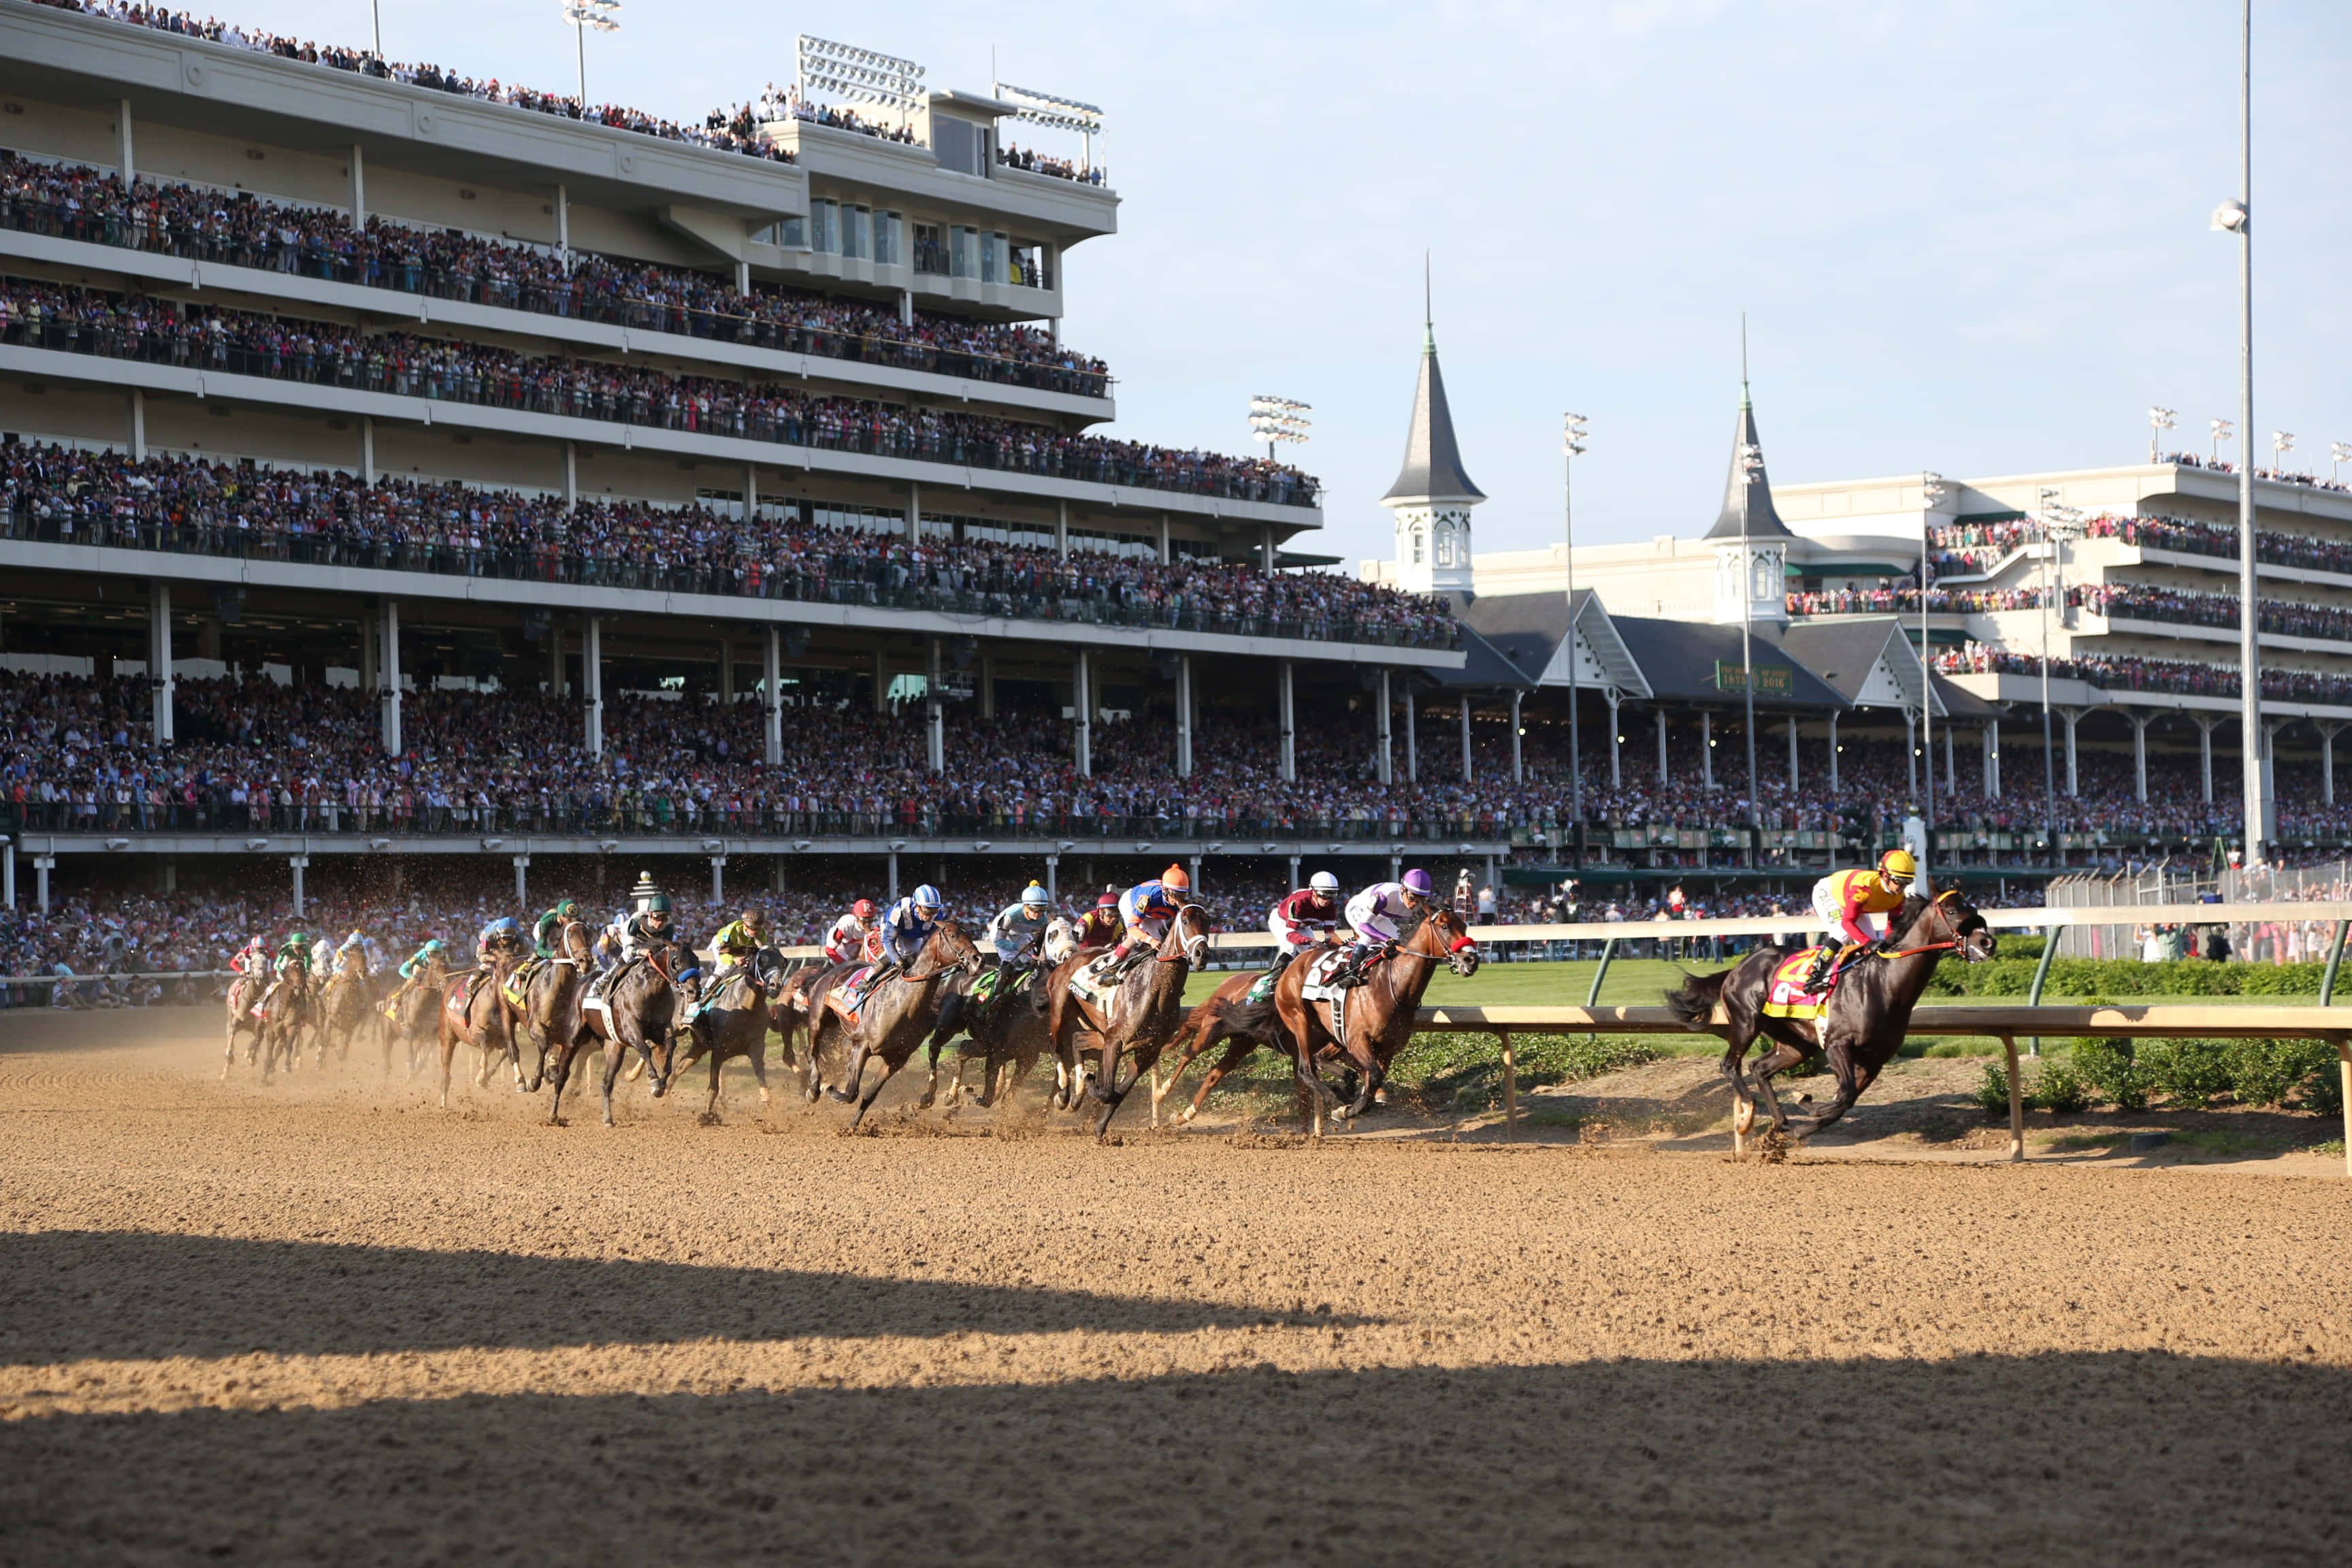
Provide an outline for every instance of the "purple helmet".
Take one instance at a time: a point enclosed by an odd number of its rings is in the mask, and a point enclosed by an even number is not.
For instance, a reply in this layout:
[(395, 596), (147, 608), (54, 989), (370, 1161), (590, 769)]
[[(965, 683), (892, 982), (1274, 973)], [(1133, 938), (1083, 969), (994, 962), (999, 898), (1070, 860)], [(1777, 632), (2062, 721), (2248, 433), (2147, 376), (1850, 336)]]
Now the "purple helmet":
[(1405, 871), (1402, 879), (1402, 887), (1423, 897), (1432, 896), (1433, 890), (1433, 882), (1427, 872), (1418, 868)]

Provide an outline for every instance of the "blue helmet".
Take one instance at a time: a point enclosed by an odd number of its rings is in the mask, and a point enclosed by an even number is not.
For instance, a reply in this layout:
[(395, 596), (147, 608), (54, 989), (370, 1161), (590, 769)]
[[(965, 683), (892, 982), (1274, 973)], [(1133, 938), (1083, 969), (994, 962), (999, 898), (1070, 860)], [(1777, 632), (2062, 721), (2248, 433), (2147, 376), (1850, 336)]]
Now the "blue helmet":
[(1049, 905), (1050, 900), (1045, 889), (1039, 884), (1033, 881), (1022, 892), (1020, 901), (1024, 907), (1042, 908)]
[(916, 910), (941, 910), (944, 903), (942, 895), (935, 886), (925, 884), (918, 887), (911, 898)]
[(426, 952), (437, 952), (444, 950), (444, 942), (436, 937), (426, 942), (424, 945), (423, 951)]

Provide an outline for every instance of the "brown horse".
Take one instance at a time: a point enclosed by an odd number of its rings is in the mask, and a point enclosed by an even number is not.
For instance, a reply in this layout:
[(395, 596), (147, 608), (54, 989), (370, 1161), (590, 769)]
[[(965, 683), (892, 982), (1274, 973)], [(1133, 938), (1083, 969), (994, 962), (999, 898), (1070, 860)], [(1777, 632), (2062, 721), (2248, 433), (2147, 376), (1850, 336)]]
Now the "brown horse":
[(526, 1039), (535, 1047), (535, 1062), (528, 1079), (528, 1089), (535, 1092), (544, 1079), (549, 1055), (562, 1042), (577, 1040), (585, 1027), (581, 1003), (585, 994), (592, 958), (588, 930), (582, 922), (566, 917), (557, 928), (551, 958), (528, 960), (512, 983), (522, 999), (520, 1005), (499, 987), (509, 1013), (509, 1030), (518, 1047)]
[[(1349, 989), (1341, 1006), (1343, 1029), (1334, 1030), (1334, 1004), (1303, 996), (1309, 963), (1294, 962), (1282, 972), (1269, 998), (1258, 1003), (1220, 1009), (1219, 1024), (1244, 1037), (1263, 1034), (1265, 1010), (1275, 1015), (1280, 1037), (1292, 1052), (1296, 1079), (1308, 1096), (1309, 1129), (1319, 1137), (1327, 1111), (1344, 1121), (1360, 1118), (1371, 1108), (1394, 1058), (1409, 1040), (1423, 993), (1441, 963), (1464, 978), (1476, 973), (1481, 955), (1458, 914), (1433, 904), (1370, 968), (1363, 984)], [(1355, 1069), (1360, 1082), (1356, 1099), (1344, 1106), (1323, 1081), (1317, 1064), (1319, 1058), (1337, 1060)]]
[[(1210, 932), (1206, 911), (1196, 904), (1184, 904), (1172, 918), (1155, 954), (1122, 977), (1108, 1005), (1089, 1002), (1071, 990), (1069, 982), (1098, 955), (1083, 951), (1057, 964), (1045, 983), (1050, 1001), (1048, 1029), (1061, 1075), (1058, 1108), (1075, 1108), (1079, 1079), (1078, 1037), (1086, 1036), (1100, 1052), (1099, 1073), (1085, 1090), (1104, 1106), (1096, 1126), (1097, 1137), (1104, 1136), (1120, 1104), (1138, 1080), (1151, 1069), (1184, 1019), (1183, 992), (1192, 968), (1206, 963)], [(1132, 1054), (1134, 1068), (1123, 1083), (1117, 1075), (1120, 1058)]]
[(745, 963), (717, 981), (687, 1027), (685, 1055), (676, 1062), (679, 1075), (707, 1055), (709, 1061), (709, 1103), (698, 1120), (702, 1125), (718, 1125), (721, 1069), (726, 1060), (737, 1056), (747, 1058), (757, 1080), (761, 1105), (771, 1103), (764, 1062), (770, 1022), (770, 993), (781, 981), (783, 961), (773, 948), (761, 948)]
[(692, 950), (674, 942), (652, 948), (641, 960), (627, 963), (609, 982), (593, 985), (583, 1005), (586, 1026), (575, 1038), (557, 1044), (547, 1073), (552, 1083), (549, 1124), (562, 1127), (561, 1102), (573, 1060), (591, 1044), (601, 1045), (604, 1067), (601, 1088), (603, 1124), (613, 1127), (612, 1095), (625, 1055), (635, 1050), (649, 1076), (652, 1095), (656, 1100), (665, 1095), (674, 1058), (673, 1025), (680, 995), (691, 1004), (698, 993), (698, 965)]
[(436, 951), (417, 969), (417, 973), (380, 1009), (388, 1023), (383, 1035), (384, 1076), (389, 1079), (395, 1042), (404, 1047), (405, 1076), (414, 1079), (421, 1058), (437, 1038), (437, 1016), (450, 972), (441, 952)]
[[(811, 1021), (808, 1095), (813, 1101), (820, 1092), (856, 1107), (847, 1130), (855, 1131), (878, 1094), (935, 1028), (940, 998), (950, 975), (977, 973), (982, 956), (968, 931), (956, 921), (941, 921), (907, 969), (869, 985), (854, 1024), (835, 1006), (832, 999), (855, 969), (845, 965), (825, 973), (809, 990)], [(870, 1089), (860, 1091), (868, 1058), (879, 1058), (885, 1069)]]
[(354, 950), (341, 953), (320, 997), (320, 1019), (316, 1044), (318, 1067), (323, 1068), (330, 1043), (338, 1047), (338, 1060), (347, 1064), (353, 1040), (383, 1018), (372, 1003), (372, 989), (362, 954)]
[[(1911, 1014), (1943, 953), (1955, 951), (1969, 963), (1992, 959), (1997, 942), (1981, 915), (1953, 889), (1931, 900), (1913, 894), (1889, 923), (1887, 937), (1850, 963), (1818, 1021), (1766, 1016), (1773, 971), (1790, 952), (1775, 946), (1759, 947), (1728, 970), (1690, 977), (1664, 998), (1669, 1008), (1696, 1031), (1706, 1032), (1718, 1002), (1723, 1008), (1727, 1048), (1720, 1068), (1734, 1088), (1734, 1127), (1744, 1133), (1754, 1124), (1754, 1105), (1742, 1065), (1744, 1057), (1760, 1034), (1774, 1045), (1755, 1065), (1755, 1093), (1763, 1099), (1776, 1130), (1801, 1139), (1839, 1120), (1869, 1087), (1903, 1043)], [(1819, 1114), (1791, 1126), (1771, 1086), (1770, 1078), (1817, 1051), (1825, 1055), (1838, 1087), (1836, 1098)]]
[(860, 966), (855, 963), (840, 964), (820, 960), (804, 964), (780, 980), (773, 989), (770, 1009), (770, 1027), (780, 1038), (779, 1056), (783, 1064), (803, 1072), (804, 1097), (814, 1100), (818, 1090), (805, 1080), (810, 1068), (795, 1045), (810, 1037), (813, 1021), (810, 998), (819, 984), (838, 973), (845, 974)]
[(1184, 1042), (1181, 1056), (1164, 1081), (1155, 1073), (1152, 1084), (1152, 1125), (1159, 1125), (1161, 1104), (1194, 1060), (1221, 1043), (1227, 1047), (1223, 1056), (1207, 1072), (1191, 1105), (1178, 1114), (1177, 1121), (1187, 1124), (1196, 1118), (1210, 1090), (1256, 1051), (1276, 1042), (1276, 1020), (1269, 1008), (1258, 1035), (1240, 1033), (1223, 1020), (1223, 1012), (1238, 1007), (1265, 974), (1260, 971), (1244, 971), (1224, 978), (1209, 996), (1192, 1008), (1178, 1030), (1178, 1038)]
[(313, 1024), (313, 1003), (308, 963), (297, 957), (284, 965), (273, 992), (265, 991), (267, 1013), (260, 1024), (259, 1050), (262, 1078), (267, 1083), (279, 1060), (289, 1073), (297, 1065), (300, 1031)]
[(445, 983), (439, 1012), (440, 1105), (446, 1107), (452, 1059), (459, 1042), (473, 1046), (481, 1053), (481, 1064), (475, 1079), (476, 1087), (486, 1087), (498, 1058), (503, 1056), (514, 1071), (518, 1089), (523, 1089), (523, 1079), (508, 1004), (500, 994), (501, 986), (520, 958), (518, 944), (501, 941), (489, 951), (488, 968), (465, 972)]
[(221, 1058), (221, 1075), (225, 1079), (236, 1062), (236, 1040), (240, 1034), (252, 1037), (245, 1042), (245, 1065), (251, 1068), (261, 1054), (261, 1020), (253, 1016), (253, 1005), (261, 1000), (261, 994), (268, 984), (258, 974), (238, 973), (228, 977), (228, 1050)]

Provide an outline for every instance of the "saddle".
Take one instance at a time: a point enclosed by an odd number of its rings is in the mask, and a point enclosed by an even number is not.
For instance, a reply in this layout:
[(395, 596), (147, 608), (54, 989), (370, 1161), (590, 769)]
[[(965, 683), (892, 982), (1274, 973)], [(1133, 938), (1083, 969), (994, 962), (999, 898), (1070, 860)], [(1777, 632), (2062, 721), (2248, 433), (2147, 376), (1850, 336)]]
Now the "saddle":
[(1346, 949), (1333, 948), (1315, 955), (1307, 961), (1308, 966), (1302, 977), (1301, 995), (1304, 1000), (1337, 1001), (1342, 998), (1350, 983), (1343, 979), (1341, 973), (1347, 964), (1349, 954)]
[(880, 965), (876, 963), (859, 968), (844, 981), (827, 991), (824, 1004), (849, 1026), (856, 1027), (866, 998), (865, 992)]
[(1123, 961), (1113, 952), (1108, 952), (1074, 971), (1069, 981), (1070, 990), (1087, 1001), (1100, 1005), (1108, 1001), (1126, 976), (1151, 956), (1149, 952), (1130, 952)]

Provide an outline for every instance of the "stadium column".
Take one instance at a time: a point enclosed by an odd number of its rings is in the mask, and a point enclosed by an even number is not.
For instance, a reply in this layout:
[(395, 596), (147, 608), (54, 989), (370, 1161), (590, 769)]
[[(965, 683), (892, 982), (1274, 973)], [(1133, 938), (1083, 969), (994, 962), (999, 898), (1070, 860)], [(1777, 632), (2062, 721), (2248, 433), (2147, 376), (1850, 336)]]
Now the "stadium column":
[(887, 901), (894, 906), (899, 897), (899, 858), (897, 850), (891, 850), (887, 857)]
[(782, 763), (781, 672), (782, 628), (772, 624), (767, 630), (762, 668), (763, 672), (762, 691), (765, 762), (772, 767)]
[(944, 772), (944, 743), (943, 706), (940, 690), (942, 673), (940, 638), (934, 637), (928, 638), (926, 685), (927, 767), (935, 776)]
[(562, 699), (565, 692), (565, 632), (561, 625), (551, 622), (547, 628), (545, 637), (548, 658), (548, 668), (546, 675), (546, 692), (551, 700)]
[(723, 853), (709, 857), (710, 873), (710, 892), (709, 902), (715, 908), (724, 903), (723, 879), (727, 858)]
[(132, 462), (144, 462), (148, 452), (146, 438), (145, 402), (143, 390), (134, 386), (126, 391), (127, 414), (126, 444)]
[(920, 485), (911, 481), (908, 486), (906, 511), (906, 536), (909, 543), (919, 543), (922, 536), (920, 503)]
[(1510, 698), (1510, 709), (1512, 777), (1515, 784), (1524, 783), (1523, 761), (1522, 690), (1514, 687)]
[[(2335, 804), (2333, 743), (2335, 737), (2345, 726), (2341, 721), (2314, 721), (2321, 740), (2323, 804), (2332, 807)], [(2143, 784), (2142, 798), (2145, 799), (2143, 762), (2142, 770)]]
[(1068, 506), (1066, 500), (1057, 501), (1057, 513), (1055, 528), (1055, 550), (1057, 558), (1066, 560), (1069, 554), (1068, 535)]
[(1839, 767), (1838, 716), (1833, 710), (1828, 717), (1828, 746), (1830, 789), (1832, 795), (1837, 794), (1840, 786)]
[(1414, 693), (1414, 683), (1408, 679), (1404, 695), (1406, 762), (1406, 778), (1409, 784), (1418, 783), (1417, 743), (1417, 702)]
[(1296, 730), (1294, 660), (1283, 659), (1278, 662), (1278, 685), (1277, 689), (1280, 749), (1279, 755), (1279, 776), (1286, 783), (1296, 782), (1297, 776), (1295, 735)]
[(309, 863), (308, 854), (299, 854), (288, 858), (291, 879), (291, 910), (293, 918), (298, 921), (305, 919), (305, 875)]
[(1091, 731), (1092, 704), (1090, 654), (1081, 647), (1075, 655), (1073, 675), (1074, 751), (1077, 774), (1091, 778)]
[(878, 715), (887, 713), (889, 679), (886, 649), (878, 647), (872, 651), (872, 711)]
[(591, 757), (601, 757), (603, 751), (602, 717), (602, 683), (601, 616), (591, 615), (583, 620), (582, 651), (584, 745)]
[(398, 601), (388, 597), (382, 601), (379, 630), (378, 668), (382, 746), (387, 756), (399, 757), (403, 752), (401, 712), (403, 675), (401, 663)]
[(148, 673), (152, 694), (151, 733), (153, 743), (167, 747), (174, 742), (174, 705), (175, 687), (171, 618), (173, 611), (171, 588), (169, 583), (159, 580), (151, 583)]
[(1287, 857), (1287, 869), (1288, 879), (1285, 890), (1294, 890), (1301, 886), (1300, 878), (1301, 858), (1295, 854)]
[(1058, 900), (1057, 878), (1059, 855), (1049, 854), (1044, 858), (1046, 874), (1045, 886), (1049, 900)]
[(743, 482), (743, 516), (747, 524), (755, 517), (759, 496), (756, 463), (747, 462), (744, 467)]
[(352, 227), (356, 230), (364, 229), (367, 221), (362, 149), (359, 143), (350, 143), (348, 157), (348, 205)]
[(562, 479), (565, 510), (569, 511), (576, 510), (578, 499), (577, 465), (577, 450), (575, 442), (566, 440), (562, 445)]
[(1196, 851), (1186, 856), (1192, 893), (1195, 900), (1199, 899), (1204, 891), (1202, 881), (1202, 856)]
[(57, 863), (54, 853), (37, 853), (34, 858), (37, 906), (39, 912), (45, 916), (50, 913), (49, 875)]
[(1957, 781), (1956, 743), (1953, 725), (1948, 721), (1941, 731), (1946, 756), (1946, 794), (1948, 798), (1957, 798)]
[(1610, 767), (1612, 788), (1622, 788), (1622, 735), (1620, 710), (1621, 697), (1614, 688), (1606, 688), (1603, 692), (1610, 712)]
[(1997, 799), (2000, 797), (1997, 721), (1989, 721), (1980, 732), (1982, 744), (1982, 790), (1987, 799)]
[(514, 890), (516, 905), (520, 910), (527, 911), (529, 907), (529, 897), (527, 888), (528, 868), (530, 863), (530, 857), (527, 853), (511, 856), (514, 876)]
[(1171, 519), (1164, 513), (1160, 516), (1158, 529), (1158, 555), (1160, 563), (1164, 565), (1170, 563), (1171, 557)]
[(1704, 787), (1711, 791), (1715, 788), (1715, 777), (1712, 766), (1712, 753), (1714, 747), (1712, 733), (1711, 711), (1702, 710), (1702, 742), (1701, 751)]
[(718, 665), (718, 688), (720, 703), (731, 706), (737, 696), (734, 676), (734, 645), (731, 638), (722, 637), (719, 644)]
[(1917, 735), (1918, 716), (1916, 711), (1906, 707), (1904, 710), (1906, 728), (1906, 771), (1907, 791), (1914, 800), (1918, 797), (1918, 766), (1919, 763)]
[(13, 912), (16, 906), (16, 847), (13, 838), (0, 839), (0, 907)]
[(1461, 752), (1461, 781), (1465, 784), (1473, 782), (1474, 775), (1472, 744), (1471, 700), (1465, 692), (1459, 698), (1459, 710)]
[(376, 479), (374, 434), (372, 416), (362, 415), (358, 421), (359, 439), (359, 465), (363, 485), (372, 487)]
[(2066, 793), (2070, 798), (2079, 798), (2078, 774), (2077, 726), (2085, 710), (2076, 708), (2061, 708), (2056, 710), (2064, 725), (2065, 745)]
[(124, 99), (118, 101), (117, 139), (117, 163), (119, 176), (127, 193), (135, 179), (135, 162), (133, 149), (133, 121), (130, 100)]
[(1193, 684), (1191, 655), (1179, 655), (1177, 662), (1175, 704), (1176, 708), (1176, 770), (1178, 776), (1189, 778), (1193, 773)]
[(1273, 577), (1276, 574), (1276, 551), (1273, 526), (1269, 523), (1262, 525), (1262, 543), (1263, 569), (1265, 576)]
[(979, 669), (977, 700), (979, 719), (992, 723), (997, 718), (993, 653), (991, 647), (983, 646), (978, 655)]
[(571, 270), (572, 261), (569, 242), (568, 205), (568, 190), (566, 184), (559, 184), (554, 186), (552, 206), (554, 232), (554, 245), (561, 257), (564, 271), (568, 274)]
[(2213, 801), (2212, 745), (2211, 739), (2212, 731), (2221, 721), (2220, 716), (2203, 713), (2191, 713), (2190, 718), (2200, 730), (2202, 801), (2210, 805)]
[(1657, 766), (1658, 783), (1663, 785), (1669, 783), (1668, 744), (1668, 727), (1664, 708), (1655, 710), (1655, 722), (1657, 747)]
[(735, 275), (736, 289), (739, 294), (748, 298), (751, 290), (751, 272), (748, 261), (740, 260), (736, 263)]
[(1788, 774), (1789, 787), (1792, 795), (1798, 792), (1800, 785), (1799, 734), (1797, 720), (1792, 716), (1787, 724), (1788, 744)]
[[(1378, 745), (1378, 781), (1385, 787), (1393, 784), (1391, 672), (1384, 667), (1379, 676), (1377, 738)], [(1189, 722), (1185, 733), (1185, 753), (1189, 763)]]

